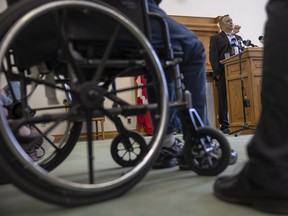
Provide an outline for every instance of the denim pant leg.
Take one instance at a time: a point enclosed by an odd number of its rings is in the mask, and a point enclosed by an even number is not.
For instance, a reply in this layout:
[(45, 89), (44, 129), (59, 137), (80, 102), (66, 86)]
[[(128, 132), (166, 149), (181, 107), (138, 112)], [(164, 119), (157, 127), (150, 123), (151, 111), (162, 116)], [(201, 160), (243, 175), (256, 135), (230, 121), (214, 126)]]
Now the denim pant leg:
[[(12, 90), (8, 84), (5, 85), (3, 89), (7, 92), (8, 96), (12, 101), (16, 100), (20, 101), (21, 100), (21, 96), (20, 83), (17, 81), (11, 81), (10, 85), (11, 83)], [(13, 94), (12, 92), (13, 90)], [(15, 96), (15, 98), (13, 97)], [(13, 95), (14, 93), (14, 96)]]
[(0, 105), (7, 107), (11, 105), (13, 102), (12, 100), (1, 92), (0, 93)]
[(194, 43), (195, 45), (194, 49), (189, 49), (188, 47), (184, 49), (184, 59), (187, 58), (180, 65), (181, 72), (184, 76), (183, 82), (186, 89), (190, 91), (192, 95), (192, 105), (196, 110), (205, 125), (209, 125), (208, 117), (207, 112), (206, 86), (206, 70), (205, 66), (206, 62), (205, 53), (204, 47), (198, 39), (194, 41), (190, 41), (190, 43)]

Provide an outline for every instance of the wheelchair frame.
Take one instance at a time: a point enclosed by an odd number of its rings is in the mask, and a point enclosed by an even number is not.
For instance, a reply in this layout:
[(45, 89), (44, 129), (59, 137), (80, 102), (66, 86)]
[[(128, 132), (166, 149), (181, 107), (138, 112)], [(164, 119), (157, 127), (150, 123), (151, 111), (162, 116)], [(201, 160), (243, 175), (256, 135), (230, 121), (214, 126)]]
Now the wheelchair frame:
[[(166, 44), (166, 57), (163, 66), (149, 42), (149, 26), (146, 0), (131, 0), (129, 6), (120, 8), (119, 1), (112, 0), (107, 3), (119, 5), (116, 9), (109, 4), (96, 0), (57, 0), (53, 1), (43, 0), (31, 0), (15, 4), (0, 18), (3, 28), (0, 32), (0, 58), (2, 75), (8, 82), (17, 79), (22, 85), (22, 99), (17, 111), (21, 113), (21, 118), (8, 119), (1, 111), (0, 118), (0, 166), (12, 183), (29, 194), (43, 200), (60, 205), (74, 206), (98, 202), (116, 197), (128, 191), (144, 177), (151, 167), (159, 152), (167, 128), (169, 106), (179, 108), (182, 122), (190, 127), (191, 135), (185, 138), (184, 156), (193, 171), (201, 175), (216, 175), (223, 171), (228, 164), (230, 156), (230, 147), (225, 137), (218, 131), (204, 126), (195, 109), (191, 108), (191, 96), (189, 92), (182, 89), (180, 72), (178, 66), (182, 58), (175, 58), (171, 47), (169, 35), (166, 24), (159, 16), (153, 14), (149, 15), (162, 22)], [(50, 134), (55, 127), (66, 122), (73, 127), (66, 126), (67, 138), (59, 143), (52, 144), (53, 150), (47, 162), (43, 160), (36, 163), (31, 160), (22, 149), (17, 138), (17, 129), (23, 125), (32, 125), (39, 129), (39, 134), (44, 137)], [(98, 115), (106, 115), (115, 125), (119, 134), (111, 142), (111, 152), (113, 159), (122, 167), (114, 166), (115, 171), (111, 174), (111, 167), (96, 168), (94, 160), (96, 146), (92, 139), (92, 119)], [(83, 121), (87, 124), (87, 179), (75, 180), (63, 177), (53, 170), (64, 162), (70, 154), (79, 140), (80, 130)], [(41, 26), (39, 22), (42, 18), (54, 24), (53, 33), (57, 40), (53, 36), (49, 47), (33, 47), (37, 52), (44, 51), (35, 56), (34, 50), (24, 55), (18, 43), (38, 30), (30, 27), (34, 24)], [(59, 105), (31, 106), (32, 110), (36, 112), (36, 116), (29, 116), (26, 111), (31, 97), (36, 93), (35, 89), (42, 85), (63, 92), (69, 102), (68, 106)], [(124, 127), (121, 118), (131, 116), (148, 113), (152, 114), (155, 130), (150, 140), (146, 140), (139, 134)], [(138, 88), (148, 88), (155, 93), (156, 100), (150, 100), (147, 105), (139, 105), (130, 103), (117, 95), (127, 91), (134, 91)], [(93, 32), (87, 36), (87, 27), (79, 26), (77, 31), (68, 31), (75, 22), (65, 22), (75, 16), (91, 18), (97, 23), (94, 27), (104, 31), (100, 34)], [(131, 86), (124, 88), (119, 88), (116, 84), (119, 78), (132, 76), (139, 73), (145, 75), (148, 80), (148, 84), (142, 87)], [(168, 104), (166, 83), (163, 68), (171, 68), (174, 74), (177, 98), (175, 102)], [(141, 9), (142, 19), (138, 23), (142, 31), (131, 21), (126, 10), (132, 10), (133, 14), (139, 14), (137, 9)], [(49, 70), (40, 72), (35, 78), (30, 68), (44, 62)], [(16, 71), (4, 60), (13, 49)], [(132, 160), (129, 156), (125, 161), (119, 154), (123, 149), (130, 154), (136, 155)], [(109, 108), (102, 105), (104, 96), (112, 102)], [(38, 125), (43, 123), (52, 124), (43, 132)], [(104, 37), (109, 39), (102, 48), (103, 41), (99, 42)], [(36, 137), (26, 141), (33, 143)], [(35, 43), (42, 41), (38, 37)], [(104, 23), (98, 22), (97, 17)], [(27, 87), (34, 84), (33, 88)], [(54, 79), (51, 83), (51, 75)]]

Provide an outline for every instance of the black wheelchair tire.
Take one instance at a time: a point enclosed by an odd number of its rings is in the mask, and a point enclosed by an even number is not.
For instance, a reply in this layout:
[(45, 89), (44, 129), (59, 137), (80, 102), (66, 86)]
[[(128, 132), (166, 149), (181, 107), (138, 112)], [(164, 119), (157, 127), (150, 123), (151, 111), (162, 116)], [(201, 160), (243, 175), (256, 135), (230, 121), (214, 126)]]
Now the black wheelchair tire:
[[(219, 174), (225, 170), (229, 163), (230, 157), (231, 152), (229, 143), (225, 136), (220, 132), (214, 128), (206, 127), (201, 127), (197, 129), (197, 137), (189, 137), (184, 146), (183, 152), (185, 161), (187, 162), (192, 171), (193, 171), (199, 175), (208, 176), (214, 176)], [(210, 147), (210, 141), (213, 140), (217, 141), (218, 145), (217, 149), (221, 151), (220, 154), (220, 158), (216, 159), (212, 157), (206, 155), (202, 150), (202, 145), (199, 145), (199, 139), (205, 139), (206, 142), (208, 142), (208, 147)], [(212, 164), (207, 165), (207, 160), (213, 161)], [(197, 157), (197, 155), (201, 150), (202, 156)], [(198, 153), (198, 145), (201, 146)], [(192, 152), (195, 151), (195, 154)], [(200, 164), (205, 163), (206, 164)]]

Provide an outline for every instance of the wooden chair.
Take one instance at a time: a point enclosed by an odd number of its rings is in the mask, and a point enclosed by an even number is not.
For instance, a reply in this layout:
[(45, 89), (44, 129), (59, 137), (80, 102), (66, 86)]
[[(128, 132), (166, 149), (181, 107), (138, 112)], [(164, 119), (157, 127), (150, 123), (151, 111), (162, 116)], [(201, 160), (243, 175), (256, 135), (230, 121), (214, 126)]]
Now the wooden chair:
[[(94, 122), (95, 122), (95, 138), (97, 141), (100, 137), (103, 141), (105, 138), (104, 128), (105, 116), (100, 116), (102, 117), (96, 117), (91, 120)], [(101, 131), (99, 131), (98, 125), (98, 121), (99, 123), (100, 121)]]

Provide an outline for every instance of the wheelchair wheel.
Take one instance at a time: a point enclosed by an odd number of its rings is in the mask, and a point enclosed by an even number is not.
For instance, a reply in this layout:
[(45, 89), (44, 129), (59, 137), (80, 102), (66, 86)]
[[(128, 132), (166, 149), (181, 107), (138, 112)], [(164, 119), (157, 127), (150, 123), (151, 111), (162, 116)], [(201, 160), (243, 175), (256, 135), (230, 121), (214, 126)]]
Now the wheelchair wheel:
[(122, 134), (115, 137), (111, 144), (111, 154), (115, 162), (124, 167), (128, 167), (136, 165), (147, 153), (149, 150), (145, 140), (140, 134), (133, 132), (131, 132), (126, 135)]
[[(30, 128), (32, 135), (39, 137), (40, 143), (36, 145), (32, 153), (32, 149), (27, 151), (31, 156), (33, 153), (33, 158), (35, 162), (48, 171), (51, 171), (64, 161), (73, 149), (77, 142), (81, 132), (82, 126), (82, 122), (73, 122), (69, 121), (58, 124), (57, 128), (61, 130), (61, 137), (57, 137), (57, 140), (52, 134), (54, 133), (55, 129), (49, 132), (44, 132), (49, 126), (44, 123), (30, 123), (25, 127)], [(33, 105), (33, 99), (39, 90), (41, 92), (41, 86), (39, 83), (45, 79), (42, 72), (39, 68), (37, 72), (39, 80), (32, 82), (24, 82), (22, 81), (30, 78), (24, 71), (21, 79), (14, 77), (13, 80), (11, 74), (6, 77), (2, 77), (2, 81), (11, 92), (9, 97), (14, 101), (12, 105), (7, 108), (8, 112), (9, 121), (21, 119), (25, 116), (30, 117), (44, 113), (48, 110), (51, 112), (57, 112), (57, 110), (62, 109), (63, 110), (65, 106), (59, 107), (47, 105), (48, 106), (41, 110)], [(55, 82), (55, 87), (59, 86), (63, 86), (63, 79), (54, 77), (58, 83)], [(4, 69), (8, 74), (8, 71), (12, 71), (15, 65), (8, 64)], [(64, 93), (61, 98), (66, 101), (70, 101), (70, 94)], [(12, 59), (13, 55), (5, 57), (8, 58)], [(53, 100), (58, 100), (56, 96)], [(45, 73), (53, 73), (45, 71)], [(66, 106), (65, 109), (69, 109)], [(23, 145), (24, 149), (25, 145)]]
[(54, 141), (50, 144), (50, 138), (51, 136), (44, 135), (42, 139), (47, 140), (43, 142), (48, 144), (45, 146), (36, 149), (38, 158), (37, 162), (41, 167), (48, 171), (51, 171), (61, 164), (69, 155), (74, 148), (77, 143), (78, 142), (82, 127), (82, 123), (78, 122), (70, 122), (68, 121), (64, 127), (64, 132), (62, 135), (59, 140)]
[(226, 138), (220, 132), (215, 129), (207, 127), (200, 127), (197, 131), (197, 137), (189, 137), (185, 145), (183, 150), (184, 154), (184, 158), (185, 160), (193, 171), (200, 175), (209, 176), (217, 175), (221, 173), (228, 165), (230, 157), (230, 146)]
[[(99, 1), (57, 0), (28, 0), (17, 3), (3, 13), (0, 18), (1, 27), (0, 32), (0, 77), (8, 82), (14, 80), (20, 83), (21, 89), (21, 115), (16, 118), (10, 118), (5, 112), (5, 108), (0, 105), (0, 163), (1, 169), (13, 184), (25, 192), (44, 201), (60, 205), (70, 206), (83, 205), (102, 201), (122, 195), (134, 186), (146, 175), (153, 163), (161, 146), (166, 129), (168, 114), (168, 104), (165, 77), (160, 62), (150, 44), (141, 31), (124, 15)], [(109, 147), (93, 139), (92, 118), (103, 115), (119, 133), (118, 137), (123, 137), (126, 133), (140, 144), (144, 143), (140, 136), (133, 133), (135, 128), (118, 123), (127, 122), (127, 118), (136, 118), (149, 112), (154, 120), (154, 133), (147, 143), (147, 151), (141, 151), (141, 156), (137, 158), (137, 162), (128, 167), (123, 167), (113, 161)], [(37, 143), (40, 138), (49, 139), (52, 135), (56, 139), (50, 143), (52, 152), (50, 157), (43, 158), (36, 162), (31, 159), (23, 147), (23, 140), (30, 145)], [(148, 98), (147, 104), (138, 105), (135, 99), (135, 91), (146, 88), (154, 98)], [(34, 127), (38, 134), (25, 140), (19, 138), (19, 132), (20, 128), (27, 125)], [(135, 74), (144, 76), (147, 82), (144, 86), (136, 86), (134, 82)], [(15, 64), (11, 70), (7, 65), (7, 56), (12, 49)], [(33, 68), (43, 64), (48, 70), (36, 77)], [(68, 106), (61, 103), (64, 99), (69, 101)], [(57, 100), (51, 103), (51, 94)], [(29, 109), (33, 111), (34, 115), (30, 115)], [(63, 147), (58, 149), (57, 142)], [(38, 86), (35, 90), (32, 86)]]

